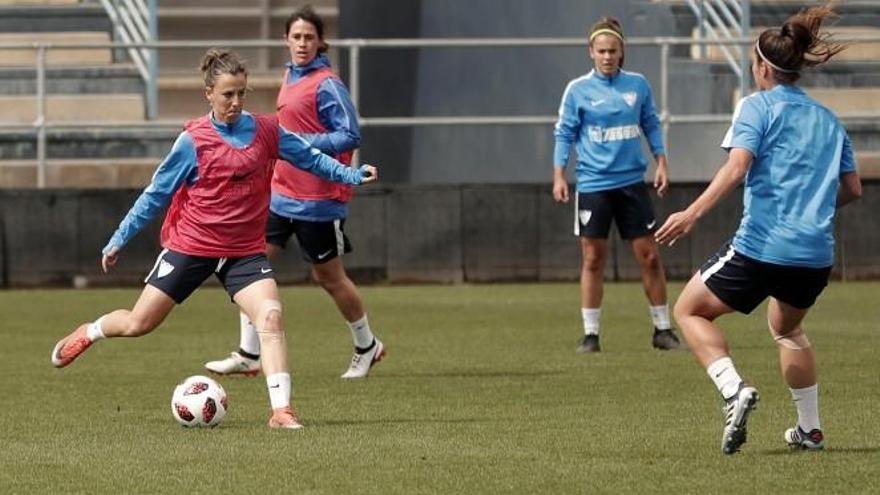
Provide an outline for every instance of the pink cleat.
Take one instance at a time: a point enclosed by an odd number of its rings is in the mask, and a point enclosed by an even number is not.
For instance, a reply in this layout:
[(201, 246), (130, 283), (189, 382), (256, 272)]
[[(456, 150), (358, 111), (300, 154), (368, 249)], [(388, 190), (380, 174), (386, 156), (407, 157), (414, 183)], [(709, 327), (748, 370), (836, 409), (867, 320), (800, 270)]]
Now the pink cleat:
[(54, 348), (51, 357), (52, 364), (58, 368), (62, 368), (68, 365), (88, 348), (93, 342), (87, 335), (88, 323), (81, 325), (69, 335), (57, 343)]
[(268, 425), (270, 428), (277, 429), (292, 429), (294, 430), (303, 428), (303, 427), (295, 413), (291, 407), (287, 406), (282, 408), (274, 409), (272, 415), (269, 420)]

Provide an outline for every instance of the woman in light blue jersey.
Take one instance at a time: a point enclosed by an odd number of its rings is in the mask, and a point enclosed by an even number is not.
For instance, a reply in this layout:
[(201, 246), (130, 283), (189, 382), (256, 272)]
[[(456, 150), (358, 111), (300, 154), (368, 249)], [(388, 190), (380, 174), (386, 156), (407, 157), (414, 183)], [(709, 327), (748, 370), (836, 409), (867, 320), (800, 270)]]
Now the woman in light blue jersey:
[(724, 314), (736, 311), (748, 314), (769, 296), (768, 326), (778, 348), (782, 374), (791, 391), (798, 415), (797, 424), (784, 433), (785, 442), (795, 449), (822, 449), (824, 437), (819, 422), (815, 356), (800, 324), (827, 283), (833, 261), (835, 210), (861, 196), (861, 183), (855, 167), (850, 140), (836, 116), (794, 85), (803, 68), (825, 62), (844, 48), (818, 32), (824, 19), (834, 14), (830, 7), (808, 9), (788, 19), (782, 27), (765, 30), (755, 43), (752, 73), (760, 91), (740, 101), (722, 147), (729, 151), (729, 157), (705, 191), (685, 210), (671, 215), (655, 235), (658, 242), (669, 245), (690, 232), (698, 220), (745, 179), (743, 219), (732, 240), (705, 263), (685, 287), (675, 307), (675, 317), (697, 360), (705, 367), (725, 401), (725, 423), (722, 439), (722, 453), (734, 454), (746, 440), (746, 420), (758, 401), (758, 392), (741, 379), (730, 357), (727, 341), (714, 320)]
[(679, 342), (671, 327), (667, 303), (665, 272), (652, 234), (657, 226), (644, 176), (648, 163), (642, 151), (641, 136), (645, 134), (657, 163), (653, 185), (661, 197), (668, 188), (667, 168), (662, 131), (648, 82), (642, 75), (621, 70), (624, 59), (624, 34), (617, 19), (605, 17), (594, 24), (589, 31), (589, 54), (596, 66), (589, 73), (570, 82), (565, 89), (559, 109), (559, 119), (555, 127), (554, 176), (553, 195), (556, 202), (569, 202), (569, 192), (565, 174), (570, 148), (574, 143), (577, 151), (577, 191), (575, 207), (575, 235), (580, 237), (582, 257), (581, 276), (581, 313), (585, 332), (578, 353), (599, 352), (599, 316), (603, 293), (603, 275), (608, 252), (607, 240), (613, 219), (622, 238), (629, 241), (641, 269), (644, 289), (649, 301), (654, 327), (652, 342), (654, 348), (665, 350), (678, 348)]

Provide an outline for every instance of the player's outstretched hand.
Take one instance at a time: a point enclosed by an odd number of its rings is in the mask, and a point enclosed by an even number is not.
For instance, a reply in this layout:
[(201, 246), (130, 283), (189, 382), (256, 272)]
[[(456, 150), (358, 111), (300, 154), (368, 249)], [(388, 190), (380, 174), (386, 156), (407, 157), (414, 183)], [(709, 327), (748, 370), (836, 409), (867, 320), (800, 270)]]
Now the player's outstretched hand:
[(696, 222), (697, 218), (686, 210), (671, 214), (664, 223), (655, 233), (655, 241), (660, 244), (671, 246), (680, 238), (688, 234), (692, 229)]
[(115, 265), (118, 260), (118, 256), (120, 249), (118, 246), (114, 246), (107, 253), (103, 255), (101, 263), (102, 267), (104, 273), (108, 273), (111, 268)]
[(375, 182), (378, 180), (378, 169), (374, 166), (366, 164), (359, 167), (363, 178), (361, 184), (365, 184)]

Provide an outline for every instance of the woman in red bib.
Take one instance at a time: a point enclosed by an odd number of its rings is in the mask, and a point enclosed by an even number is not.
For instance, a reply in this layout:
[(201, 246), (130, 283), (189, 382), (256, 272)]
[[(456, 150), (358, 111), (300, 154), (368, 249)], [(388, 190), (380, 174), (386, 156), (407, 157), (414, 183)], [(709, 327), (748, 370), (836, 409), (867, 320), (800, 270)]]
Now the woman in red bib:
[[(371, 332), (363, 302), (356, 286), (347, 275), (342, 260), (343, 254), (351, 251), (351, 245), (343, 230), (348, 212), (347, 203), (352, 195), (351, 187), (326, 180), (294, 167), (278, 164), (272, 183), (272, 198), (266, 232), (267, 252), (271, 259), (284, 249), (291, 237), (295, 236), (304, 260), (311, 266), (312, 276), (333, 300), (351, 332), (354, 350), (349, 367), (341, 376), (346, 379), (358, 379), (367, 376), (372, 366), (385, 356), (384, 344)], [(314, 147), (348, 165), (360, 142), (357, 112), (346, 88), (332, 70), (327, 56), (323, 21), (309, 6), (293, 13), (287, 20), (284, 35), (290, 55), (277, 103), (279, 121), (285, 128), (298, 133)], [(241, 314), (240, 348), (223, 359), (206, 363), (206, 368), (214, 373), (254, 375), (259, 372), (261, 350), (255, 329), (245, 314)]]
[(302, 427), (290, 404), (291, 381), (287, 363), (287, 350), (277, 287), (266, 255), (264, 238), (273, 169), (277, 159), (282, 158), (291, 164), (332, 181), (352, 185), (375, 181), (376, 169), (370, 166), (352, 169), (311, 147), (307, 141), (280, 126), (275, 116), (256, 115), (243, 111), (247, 85), (247, 69), (234, 52), (210, 49), (201, 61), (205, 83), (205, 95), (212, 109), (209, 114), (187, 123), (167, 156), (103, 250), (102, 267), (106, 273), (115, 263), (121, 250), (132, 237), (167, 206), (168, 210), (161, 232), (162, 250), (147, 278), (145, 287), (132, 310), (116, 310), (80, 327), (56, 344), (51, 359), (57, 368), (67, 366), (97, 340), (104, 338), (142, 336), (156, 328), (177, 304), (181, 303), (205, 280), (213, 274), (221, 281), (231, 298), (254, 323), (263, 349), (262, 369), (265, 374), (273, 411), (268, 424), (273, 428), (297, 429)]

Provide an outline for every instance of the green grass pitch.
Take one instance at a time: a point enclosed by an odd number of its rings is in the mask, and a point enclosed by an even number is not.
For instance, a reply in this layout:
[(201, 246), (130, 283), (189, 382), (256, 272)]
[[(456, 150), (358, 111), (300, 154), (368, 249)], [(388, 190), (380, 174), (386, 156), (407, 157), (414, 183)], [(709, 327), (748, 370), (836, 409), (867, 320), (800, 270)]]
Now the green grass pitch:
[[(880, 493), (880, 437), (877, 426), (880, 383), (880, 285), (871, 282), (830, 285), (804, 325), (817, 351), (820, 377), (820, 405), (827, 446), (824, 452), (788, 452), (781, 435), (797, 419), (789, 395), (779, 375), (775, 349), (767, 332), (763, 306), (750, 317), (733, 315), (722, 318), (740, 373), (760, 390), (762, 401), (750, 420), (749, 439), (742, 452), (729, 458), (720, 454), (721, 404), (708, 377), (687, 352), (662, 353), (651, 349), (647, 303), (638, 284), (610, 284), (606, 287), (601, 355), (580, 356), (574, 353), (581, 331), (576, 284), (369, 287), (362, 290), (374, 328), (390, 352), (366, 381), (346, 382), (339, 378), (350, 358), (350, 336), (329, 298), (316, 287), (285, 288), (282, 293), (295, 390), (293, 402), (306, 426), (302, 431), (271, 431), (265, 426), (269, 407), (264, 378), (220, 378), (230, 397), (230, 411), (218, 429), (186, 430), (173, 421), (168, 403), (175, 384), (187, 376), (202, 373), (202, 364), (232, 351), (238, 343), (237, 312), (220, 289), (199, 290), (149, 337), (99, 342), (66, 370), (52, 369), (48, 356), (55, 342), (78, 323), (134, 302), (137, 290), (0, 291), (2, 355), (0, 362), (0, 493), (315, 493)], [(671, 300), (682, 286), (672, 285)]]

